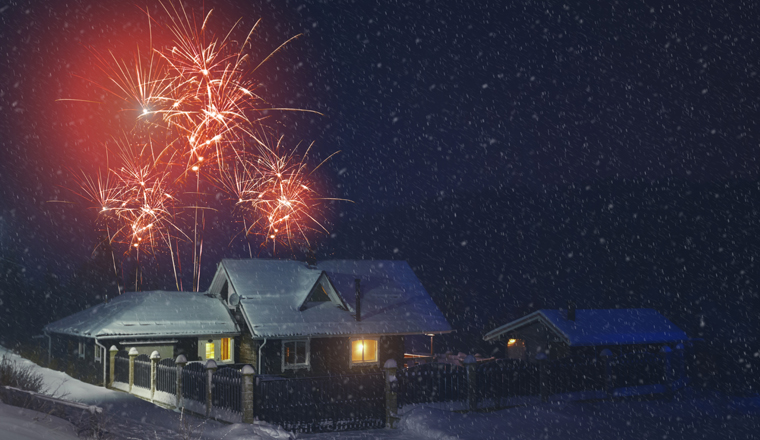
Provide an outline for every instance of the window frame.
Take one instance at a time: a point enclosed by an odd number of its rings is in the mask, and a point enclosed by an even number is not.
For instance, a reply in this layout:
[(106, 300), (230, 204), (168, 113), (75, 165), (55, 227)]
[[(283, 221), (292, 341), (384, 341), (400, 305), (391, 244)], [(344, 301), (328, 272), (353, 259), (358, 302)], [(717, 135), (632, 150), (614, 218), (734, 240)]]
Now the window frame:
[[(349, 366), (353, 368), (354, 367), (359, 367), (368, 366), (379, 365), (380, 337), (359, 337), (354, 337), (350, 338), (349, 351)], [(375, 341), (375, 361), (367, 361), (355, 362), (353, 359), (353, 346), (355, 341), (364, 341), (369, 340)], [(361, 356), (364, 357), (364, 352)]]
[[(220, 340), (220, 356), (219, 358), (220, 362), (233, 362), (233, 347), (232, 343), (233, 339), (232, 337), (221, 337)], [(227, 355), (227, 358), (224, 357), (226, 351)]]
[(86, 350), (85, 347), (85, 342), (83, 341), (78, 341), (78, 358), (80, 359), (84, 359)]
[[(283, 339), (281, 343), (281, 371), (292, 370), (304, 369), (311, 370), (310, 355), (310, 338), (292, 338), (290, 339)], [(286, 363), (285, 355), (286, 353), (286, 344), (293, 343), (303, 342), (305, 345), (305, 363), (296, 363), (292, 364)]]
[(102, 362), (102, 356), (101, 347), (100, 347), (97, 345), (95, 345), (94, 348), (94, 360), (97, 364), (98, 363)]

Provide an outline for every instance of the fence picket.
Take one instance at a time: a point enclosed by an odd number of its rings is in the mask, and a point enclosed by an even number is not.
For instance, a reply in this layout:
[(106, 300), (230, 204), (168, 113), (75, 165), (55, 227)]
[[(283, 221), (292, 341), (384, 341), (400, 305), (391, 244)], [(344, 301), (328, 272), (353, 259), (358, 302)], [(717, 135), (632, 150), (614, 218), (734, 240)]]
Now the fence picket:
[(127, 351), (123, 350), (117, 353), (114, 358), (114, 381), (129, 384), (129, 356)]

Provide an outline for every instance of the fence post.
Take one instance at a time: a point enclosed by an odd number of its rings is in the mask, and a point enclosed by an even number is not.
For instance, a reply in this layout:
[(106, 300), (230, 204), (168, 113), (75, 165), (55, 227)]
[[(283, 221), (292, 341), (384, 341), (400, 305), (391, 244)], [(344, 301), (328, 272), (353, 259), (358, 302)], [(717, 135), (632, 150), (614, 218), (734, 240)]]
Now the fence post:
[(663, 365), (663, 385), (665, 389), (666, 397), (671, 400), (673, 396), (673, 388), (671, 367), (672, 365), (671, 363), (672, 349), (666, 345), (660, 349), (660, 353), (662, 357)]
[(396, 376), (397, 368), (397, 362), (393, 359), (389, 359), (384, 363), (385, 377), (385, 389), (386, 427), (392, 428), (396, 428), (395, 424), (400, 419), (398, 416), (398, 403), (397, 399), (398, 381)]
[(205, 368), (207, 373), (207, 381), (206, 412), (206, 417), (209, 417), (211, 413), (212, 403), (212, 389), (213, 383), (212, 378), (217, 369), (217, 363), (212, 359), (208, 359), (205, 364)]
[(472, 411), (477, 409), (477, 362), (474, 356), (468, 354), (463, 361), (465, 368), (466, 368), (467, 382), (468, 410)]
[(151, 364), (151, 402), (153, 402), (156, 388), (157, 370), (157, 364), (160, 359), (160, 355), (157, 351), (153, 351), (150, 356)]
[(117, 347), (114, 345), (112, 345), (109, 350), (109, 380), (107, 388), (112, 388), (113, 384), (115, 380), (115, 357), (118, 351)]
[(187, 362), (186, 358), (182, 353), (175, 359), (175, 363), (177, 370), (176, 381), (176, 408), (183, 407), (182, 390), (182, 372)]
[(255, 370), (251, 365), (245, 364), (242, 369), (242, 422), (250, 424), (254, 423), (254, 380)]
[(550, 393), (549, 374), (547, 362), (547, 356), (544, 352), (540, 352), (536, 354), (535, 358), (539, 365), (539, 374), (540, 390), (541, 402), (548, 402), (548, 400)]
[(614, 386), (611, 368), (611, 358), (613, 357), (613, 353), (608, 349), (603, 349), (600, 353), (604, 366), (604, 375), (605, 391), (610, 398), (613, 393)]
[(135, 359), (139, 354), (135, 347), (131, 347), (128, 354), (129, 356), (129, 393), (132, 393), (132, 391), (134, 380), (134, 365)]

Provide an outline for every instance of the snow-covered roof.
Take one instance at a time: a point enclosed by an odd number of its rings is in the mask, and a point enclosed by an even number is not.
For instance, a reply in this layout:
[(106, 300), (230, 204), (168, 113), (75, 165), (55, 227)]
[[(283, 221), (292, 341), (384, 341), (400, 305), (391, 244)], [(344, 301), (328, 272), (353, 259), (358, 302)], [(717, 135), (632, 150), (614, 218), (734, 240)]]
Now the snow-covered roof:
[(567, 320), (567, 312), (553, 309), (542, 309), (492, 330), (484, 336), (484, 340), (492, 340), (536, 322), (541, 322), (563, 339), (570, 346), (616, 345), (658, 343), (683, 341), (688, 339), (687, 335), (656, 310), (641, 308), (639, 309), (577, 309), (575, 320)]
[(148, 291), (123, 293), (107, 303), (102, 303), (47, 325), (44, 331), (86, 337), (106, 337), (201, 336), (223, 334), (239, 334), (239, 330), (226, 307), (220, 300), (202, 293), (187, 292)]
[[(312, 268), (299, 261), (256, 259), (240, 260), (224, 259), (220, 265), (216, 276), (226, 276), (235, 292), (240, 296), (240, 304), (255, 337), (272, 337), (443, 333), (452, 331), (449, 324), (406, 262), (402, 261), (374, 261), (344, 260), (322, 261)], [(312, 291), (321, 285), (331, 300), (303, 303)], [(361, 321), (355, 320), (355, 279), (361, 279)]]

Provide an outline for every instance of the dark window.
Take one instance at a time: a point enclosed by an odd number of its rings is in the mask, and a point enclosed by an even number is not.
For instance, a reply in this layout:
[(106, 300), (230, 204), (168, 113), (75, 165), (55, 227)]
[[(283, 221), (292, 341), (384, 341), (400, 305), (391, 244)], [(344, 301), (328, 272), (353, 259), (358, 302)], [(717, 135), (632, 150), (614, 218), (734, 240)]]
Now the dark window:
[(308, 367), (309, 361), (308, 344), (308, 340), (297, 340), (293, 341), (283, 341), (283, 369), (291, 369)]

